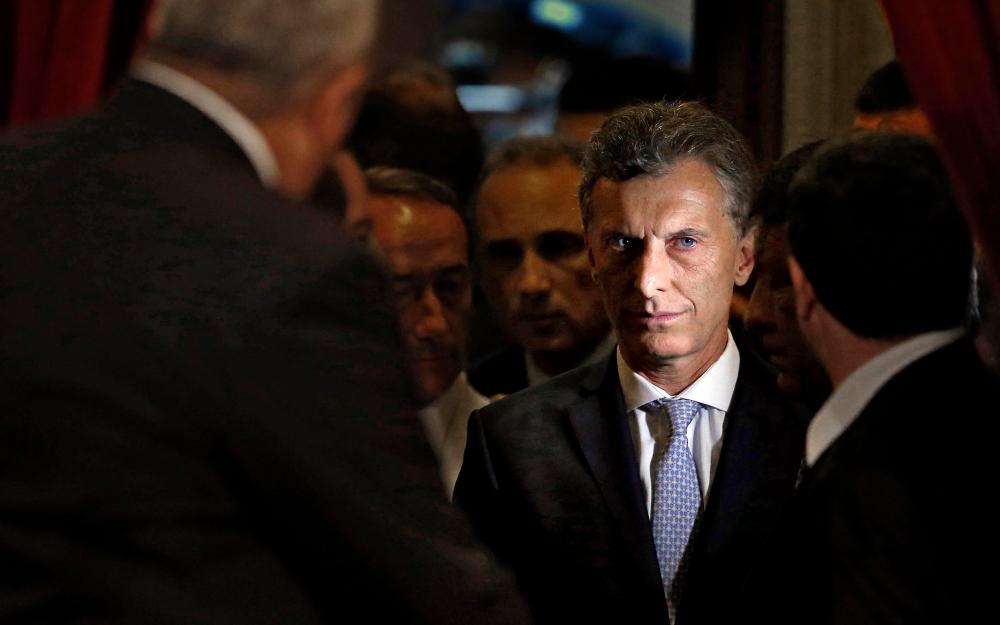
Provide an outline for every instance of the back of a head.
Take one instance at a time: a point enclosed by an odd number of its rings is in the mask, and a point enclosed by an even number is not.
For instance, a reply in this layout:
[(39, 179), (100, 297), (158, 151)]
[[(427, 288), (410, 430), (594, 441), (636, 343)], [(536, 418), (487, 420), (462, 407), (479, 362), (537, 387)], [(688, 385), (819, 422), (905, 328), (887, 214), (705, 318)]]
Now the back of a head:
[(317, 87), (345, 67), (363, 60), (374, 35), (379, 5), (377, 0), (160, 0), (157, 9), (154, 32), (148, 47), (150, 52), (205, 66), (249, 80), (261, 86), (262, 108), (278, 108)]
[(893, 60), (875, 70), (864, 83), (857, 96), (854, 105), (857, 112), (865, 114), (874, 114), (913, 108), (917, 106), (899, 61)]
[(445, 72), (420, 64), (411, 64), (380, 72), (365, 95), (353, 132), (346, 142), (364, 167), (384, 166), (419, 171), (444, 182), (465, 202), (470, 194), (483, 161), (482, 141), (471, 117), (461, 106)]
[(972, 245), (966, 225), (956, 203), (947, 176), (932, 144), (919, 136), (893, 133), (858, 132), (828, 142), (804, 165), (793, 181), (789, 193), (791, 251), (812, 284), (817, 298), (836, 319), (855, 334), (864, 338), (896, 339), (961, 325), (966, 314), (972, 259)]
[(822, 141), (814, 141), (803, 145), (783, 156), (767, 171), (753, 200), (750, 211), (750, 219), (755, 225), (774, 226), (786, 224), (789, 218), (787, 196), (788, 190), (795, 175), (822, 144)]
[(731, 124), (700, 104), (692, 102), (655, 102), (626, 107), (613, 113), (592, 136), (585, 151), (579, 195), (584, 225), (589, 226), (593, 210), (591, 195), (598, 180), (603, 177), (616, 182), (623, 182), (641, 175), (662, 175), (676, 162), (688, 159), (697, 159), (709, 166), (726, 194), (726, 210), (738, 234), (742, 236), (747, 230), (749, 207), (755, 187), (757, 172), (754, 160), (744, 138)]

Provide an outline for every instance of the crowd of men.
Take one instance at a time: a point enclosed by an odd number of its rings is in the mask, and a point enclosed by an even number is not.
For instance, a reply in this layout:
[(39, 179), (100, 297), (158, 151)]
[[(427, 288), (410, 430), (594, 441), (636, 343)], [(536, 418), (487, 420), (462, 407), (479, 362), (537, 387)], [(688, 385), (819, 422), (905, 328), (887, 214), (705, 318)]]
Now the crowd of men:
[[(570, 128), (588, 140), (555, 135), (513, 138), (484, 158), (477, 134), (440, 69), (412, 64), (380, 73), (366, 86), (379, 4), (370, 0), (163, 0), (149, 42), (110, 100), (86, 117), (0, 136), (0, 623), (633, 623), (960, 623), (984, 614), (996, 541), (978, 504), (991, 481), (992, 407), (1000, 395), (984, 343), (976, 344), (974, 247), (919, 108), (907, 98), (898, 65), (879, 70), (858, 98), (857, 130), (797, 148), (770, 167), (762, 182), (745, 138), (727, 121), (697, 102), (652, 97), (624, 106), (575, 107)], [(730, 331), (734, 288), (751, 288), (743, 333)], [(471, 359), (473, 329), (493, 323), (495, 350)]]

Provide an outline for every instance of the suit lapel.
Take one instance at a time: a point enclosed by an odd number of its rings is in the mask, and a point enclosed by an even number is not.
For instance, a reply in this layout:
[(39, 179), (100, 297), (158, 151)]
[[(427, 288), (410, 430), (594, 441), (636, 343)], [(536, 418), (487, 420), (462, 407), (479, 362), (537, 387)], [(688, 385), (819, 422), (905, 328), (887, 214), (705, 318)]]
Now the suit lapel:
[(613, 353), (611, 358), (591, 368), (591, 374), (581, 384), (581, 398), (569, 408), (568, 420), (576, 437), (581, 452), (601, 493), (609, 513), (623, 540), (627, 558), (635, 567), (651, 601), (651, 609), (663, 611), (663, 622), (666, 622), (666, 610), (649, 520), (645, 505), (645, 496), (639, 475), (635, 452), (619, 382), (615, 357)]
[[(741, 359), (738, 381), (727, 417), (721, 454), (713, 480), (699, 532), (693, 579), (717, 576), (721, 554), (731, 551), (731, 545), (775, 525), (794, 489), (794, 481), (801, 462), (807, 416), (795, 413), (766, 381), (766, 375), (747, 356)], [(736, 576), (739, 571), (729, 571), (726, 576)], [(750, 562), (742, 562), (738, 565), (749, 567)], [(731, 568), (733, 563), (728, 561), (724, 565)]]

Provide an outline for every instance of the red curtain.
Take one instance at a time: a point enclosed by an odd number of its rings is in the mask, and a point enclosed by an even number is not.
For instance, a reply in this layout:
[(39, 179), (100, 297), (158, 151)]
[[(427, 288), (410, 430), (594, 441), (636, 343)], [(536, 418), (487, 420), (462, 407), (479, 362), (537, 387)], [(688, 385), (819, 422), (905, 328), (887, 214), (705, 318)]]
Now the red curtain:
[(0, 38), (8, 42), (0, 51), (0, 72), (1, 124), (7, 126), (21, 125), (77, 113), (93, 105), (125, 69), (139, 39), (144, 34), (149, 0), (0, 0), (3, 5), (0, 15), (4, 25)]
[(1000, 0), (881, 0), (896, 46), (897, 54), (918, 101), (929, 117), (940, 144), (942, 155), (970, 226), (982, 249), (995, 293), (1000, 293)]

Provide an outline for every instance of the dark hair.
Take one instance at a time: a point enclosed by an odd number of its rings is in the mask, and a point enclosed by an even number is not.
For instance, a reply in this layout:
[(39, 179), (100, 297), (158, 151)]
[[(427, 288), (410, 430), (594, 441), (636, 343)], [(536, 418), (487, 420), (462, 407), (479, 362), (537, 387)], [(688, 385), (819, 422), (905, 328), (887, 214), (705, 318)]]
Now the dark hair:
[(383, 166), (420, 171), (447, 184), (464, 204), (471, 193), (483, 162), (482, 141), (470, 115), (462, 108), (456, 97), (440, 102), (436, 100), (421, 101), (402, 89), (406, 85), (398, 79), (405, 74), (408, 80), (425, 83), (434, 90), (445, 88), (439, 83), (443, 78), (430, 75), (427, 68), (404, 68), (382, 73), (383, 83), (374, 83), (364, 97), (355, 126), (346, 144), (354, 153), (363, 168)]
[(902, 68), (898, 61), (893, 60), (875, 70), (868, 78), (860, 90), (854, 104), (856, 110), (861, 113), (871, 114), (895, 111), (902, 109), (914, 108), (918, 105), (914, 99)]
[(609, 112), (621, 107), (649, 101), (692, 99), (693, 95), (690, 77), (663, 60), (645, 57), (602, 57), (585, 58), (575, 63), (571, 73), (559, 94), (558, 109), (560, 113)]
[(969, 233), (953, 196), (947, 176), (932, 144), (922, 137), (895, 133), (857, 132), (825, 143), (794, 177), (789, 193), (789, 240), (792, 253), (810, 281), (818, 299), (833, 316), (855, 334), (869, 338), (892, 339), (962, 325), (966, 312), (972, 263), (972, 246)]
[(403, 196), (434, 202), (448, 206), (462, 217), (462, 211), (455, 193), (444, 183), (418, 171), (386, 167), (375, 167), (364, 171), (369, 194)]
[(799, 147), (785, 155), (773, 164), (764, 177), (751, 205), (749, 216), (752, 223), (758, 226), (772, 226), (786, 224), (789, 217), (787, 196), (789, 187), (796, 173), (821, 145), (823, 141), (813, 141)]
[(637, 105), (621, 109), (608, 118), (592, 136), (585, 151), (579, 195), (584, 227), (588, 228), (593, 214), (592, 190), (600, 177), (620, 182), (642, 175), (660, 175), (667, 172), (674, 162), (686, 159), (697, 159), (709, 165), (726, 194), (726, 210), (738, 234), (743, 235), (747, 230), (749, 206), (756, 181), (756, 166), (744, 138), (732, 125), (700, 104), (692, 102), (657, 102)]
[(565, 159), (578, 167), (582, 164), (584, 145), (567, 138), (551, 135), (527, 135), (509, 139), (503, 142), (490, 153), (480, 176), (480, 185), (490, 175), (498, 170), (509, 166), (526, 164), (541, 166), (546, 166)]

